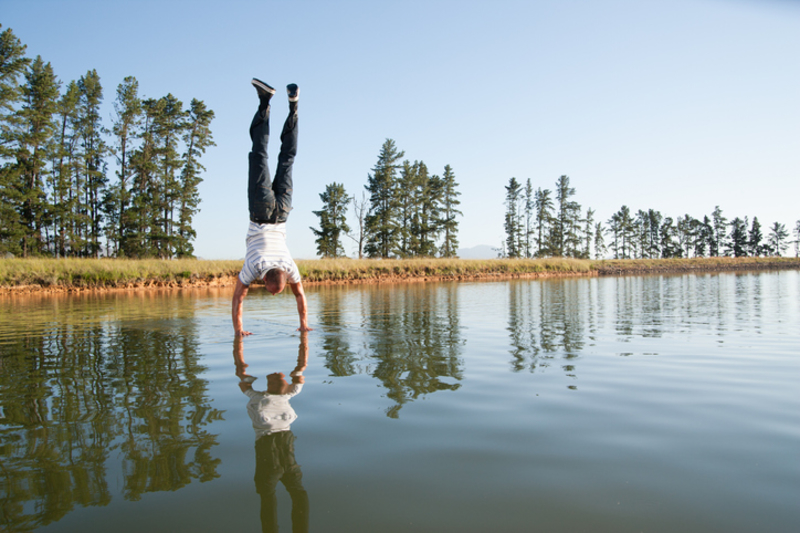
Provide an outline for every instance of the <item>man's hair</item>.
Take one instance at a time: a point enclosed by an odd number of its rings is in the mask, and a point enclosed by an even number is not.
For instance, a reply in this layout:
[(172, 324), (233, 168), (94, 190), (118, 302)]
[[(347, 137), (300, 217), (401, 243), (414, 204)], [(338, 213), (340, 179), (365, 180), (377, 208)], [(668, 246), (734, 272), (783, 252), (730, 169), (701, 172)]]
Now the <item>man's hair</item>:
[(283, 270), (278, 268), (274, 268), (266, 272), (264, 277), (265, 285), (268, 287), (272, 287), (277, 290), (281, 290), (284, 288), (286, 281), (286, 272)]

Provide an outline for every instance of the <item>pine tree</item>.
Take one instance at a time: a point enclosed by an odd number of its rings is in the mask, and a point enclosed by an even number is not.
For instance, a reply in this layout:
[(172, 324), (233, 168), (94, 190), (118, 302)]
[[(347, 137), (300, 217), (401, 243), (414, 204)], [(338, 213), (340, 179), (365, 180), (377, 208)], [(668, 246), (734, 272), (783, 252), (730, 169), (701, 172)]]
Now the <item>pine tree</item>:
[(695, 248), (699, 224), (694, 218), (687, 214), (687, 215), (678, 218), (676, 223), (679, 243), (683, 251), (682, 257), (690, 257), (691, 253)]
[(175, 253), (177, 257), (193, 257), (194, 248), (191, 241), (196, 237), (196, 231), (192, 228), (193, 217), (199, 210), (200, 198), (198, 188), (202, 181), (201, 173), (206, 168), (199, 162), (200, 158), (209, 146), (215, 146), (210, 128), (210, 124), (214, 117), (214, 112), (206, 107), (202, 101), (192, 99), (184, 125), (183, 139), (186, 150), (183, 156), (183, 166), (180, 176), (180, 196), (178, 210), (178, 234), (174, 237)]
[(21, 222), (17, 208), (21, 202), (21, 170), (17, 164), (16, 157), (15, 139), (20, 118), (16, 110), (22, 99), (21, 87), (19, 81), (30, 63), (30, 59), (24, 56), (26, 48), (10, 29), (6, 29), (0, 35), (0, 253), (9, 253), (18, 254), (22, 253), (21, 245), (26, 230)]
[(699, 229), (699, 233), (695, 251), (695, 255), (699, 257), (705, 257), (708, 252), (710, 244), (713, 238), (713, 229), (709, 217), (706, 215), (700, 224)]
[(526, 258), (531, 258), (533, 254), (531, 243), (531, 236), (533, 231), (532, 227), (532, 222), (535, 203), (531, 181), (529, 177), (526, 181), (524, 197), (524, 250), (524, 254)]
[(636, 256), (639, 258), (649, 258), (650, 220), (648, 212), (643, 210), (638, 210), (634, 219), (634, 225), (636, 229), (636, 244), (637, 252)]
[(789, 235), (784, 224), (782, 224), (775, 222), (771, 228), (768, 237), (769, 246), (773, 254), (779, 257), (785, 252), (788, 247), (788, 243), (786, 241)]
[(551, 246), (549, 240), (550, 230), (554, 216), (553, 213), (554, 208), (550, 189), (545, 189), (537, 188), (534, 194), (534, 226), (536, 246), (536, 257), (543, 257), (551, 255)]
[(561, 175), (556, 182), (556, 199), (557, 205), (556, 218), (552, 226), (552, 251), (553, 255), (562, 257), (577, 257), (580, 253), (580, 221), (581, 205), (569, 199), (575, 195), (575, 189), (569, 186), (569, 176)]
[(186, 126), (184, 109), (182, 102), (172, 95), (172, 93), (160, 99), (157, 107), (158, 111), (154, 117), (154, 129), (156, 137), (157, 157), (158, 196), (156, 222), (157, 231), (154, 238), (157, 256), (161, 258), (172, 258), (175, 252), (175, 214), (181, 198), (178, 174), (183, 162), (178, 149), (179, 144)]
[(760, 224), (756, 216), (754, 217), (752, 223), (751, 228), (748, 234), (748, 249), (749, 255), (756, 257), (764, 255), (766, 251), (764, 245), (761, 244), (763, 237)]
[(442, 177), (442, 203), (440, 224), (443, 235), (443, 240), (439, 252), (441, 257), (456, 257), (459, 242), (457, 238), (458, 230), (458, 224), (456, 217), (463, 214), (457, 207), (461, 203), (457, 198), (462, 194), (456, 190), (459, 185), (455, 180), (455, 175), (449, 164), (444, 167), (444, 173)]
[(595, 210), (588, 208), (586, 214), (584, 221), (585, 228), (584, 231), (584, 246), (581, 257), (587, 259), (591, 259), (592, 242), (596, 234), (594, 224), (594, 218)]
[(516, 258), (521, 257), (523, 252), (522, 241), (522, 233), (523, 229), (520, 223), (520, 206), (522, 191), (520, 183), (513, 176), (506, 187), (506, 198), (505, 202), (506, 208), (505, 221), (504, 225), (506, 236), (505, 244), (506, 246), (506, 256), (510, 258)]
[(727, 219), (722, 215), (722, 211), (717, 205), (712, 214), (713, 237), (710, 243), (709, 250), (710, 256), (715, 257), (719, 256), (723, 249), (727, 247), (726, 237)]
[(155, 116), (158, 112), (158, 101), (149, 98), (142, 101), (143, 119), (141, 134), (141, 144), (131, 153), (130, 162), (130, 169), (132, 177), (131, 204), (126, 214), (127, 226), (126, 234), (122, 244), (122, 251), (125, 256), (138, 258), (153, 256), (155, 252), (153, 235), (157, 233), (157, 217), (156, 204), (160, 202), (160, 195), (156, 175), (157, 165), (155, 139)]
[(58, 82), (49, 63), (45, 63), (38, 55), (26, 76), (27, 82), (23, 88), (23, 104), (19, 113), (20, 123), (17, 138), (17, 163), (21, 171), (21, 179), (18, 183), (20, 194), (20, 218), (25, 230), (22, 241), (22, 256), (42, 254), (45, 250), (42, 233), (44, 225), (48, 224), (50, 214), (48, 209), (45, 192), (45, 182), (48, 171), (48, 163), (53, 152), (53, 137), (56, 129), (54, 120), (59, 94)]
[(794, 243), (795, 245), (795, 249), (796, 257), (800, 257), (800, 220), (798, 220), (795, 227), (793, 231), (795, 239)]
[(439, 212), (442, 194), (442, 186), (441, 179), (435, 175), (430, 176), (427, 167), (423, 162), (418, 162), (417, 167), (417, 173), (416, 204), (417, 208), (411, 222), (411, 251), (414, 256), (425, 257), (435, 257), (436, 249), (435, 243), (440, 228), (439, 221)]
[(678, 258), (682, 256), (682, 250), (680, 245), (677, 241), (677, 229), (674, 225), (674, 220), (670, 217), (665, 217), (659, 229), (660, 238), (661, 256), (663, 258)]
[(75, 243), (74, 232), (77, 201), (73, 185), (74, 176), (81, 173), (82, 161), (78, 153), (78, 131), (80, 91), (76, 82), (71, 80), (58, 103), (56, 115), (57, 129), (52, 167), (52, 203), (54, 242), (54, 255), (62, 257), (72, 255)]
[(620, 210), (611, 217), (608, 222), (615, 238), (612, 245), (616, 259), (628, 259), (632, 258), (637, 233), (635, 225), (628, 206), (624, 204)]
[(86, 255), (95, 257), (99, 257), (101, 248), (100, 242), (102, 219), (101, 205), (105, 186), (108, 180), (106, 175), (107, 165), (105, 158), (108, 153), (108, 148), (103, 138), (106, 133), (100, 118), (100, 107), (103, 99), (102, 88), (99, 76), (95, 70), (91, 70), (79, 79), (78, 86), (80, 93), (79, 107), (80, 111), (80, 132), (81, 152), (84, 168), (84, 204), (89, 224), (88, 230)]
[(312, 211), (320, 220), (320, 229), (311, 228), (312, 232), (316, 235), (317, 253), (324, 258), (337, 258), (345, 255), (343, 246), (340, 240), (341, 236), (346, 234), (351, 230), (346, 222), (347, 207), (351, 199), (346, 193), (344, 185), (335, 182), (326, 186), (325, 191), (319, 195), (323, 205), (321, 211)]
[(131, 154), (134, 150), (135, 143), (139, 137), (142, 118), (142, 102), (138, 94), (138, 82), (134, 77), (128, 76), (117, 87), (117, 96), (114, 106), (116, 115), (112, 130), (116, 140), (113, 151), (118, 165), (117, 180), (113, 190), (113, 198), (117, 204), (116, 211), (117, 215), (116, 220), (109, 224), (112, 231), (110, 236), (117, 244), (117, 252), (123, 256), (128, 247), (125, 242), (130, 232), (130, 217), (127, 212), (131, 199), (130, 183), (132, 179), (131, 160)]
[(368, 184), (364, 187), (370, 194), (370, 211), (365, 220), (367, 239), (365, 251), (369, 257), (377, 257), (388, 258), (396, 248), (397, 208), (397, 188), (396, 179), (398, 162), (404, 155), (404, 151), (398, 151), (394, 140), (388, 138), (382, 146), (376, 165), (368, 176)]
[(605, 231), (602, 225), (602, 222), (597, 222), (594, 229), (595, 236), (594, 237), (594, 241), (595, 259), (603, 259), (607, 253), (607, 248), (605, 244), (605, 239), (604, 237)]
[(731, 229), (730, 234), (730, 239), (727, 250), (731, 254), (735, 257), (747, 257), (747, 245), (748, 241), (747, 236), (747, 224), (745, 220), (735, 217), (730, 224)]
[(418, 209), (420, 208), (421, 194), (419, 179), (419, 161), (412, 163), (408, 160), (403, 160), (397, 181), (397, 189), (405, 192), (397, 195), (396, 204), (397, 209), (395, 238), (396, 242), (396, 252), (398, 257), (405, 258), (410, 257), (414, 254), (412, 242), (413, 236), (412, 222)]

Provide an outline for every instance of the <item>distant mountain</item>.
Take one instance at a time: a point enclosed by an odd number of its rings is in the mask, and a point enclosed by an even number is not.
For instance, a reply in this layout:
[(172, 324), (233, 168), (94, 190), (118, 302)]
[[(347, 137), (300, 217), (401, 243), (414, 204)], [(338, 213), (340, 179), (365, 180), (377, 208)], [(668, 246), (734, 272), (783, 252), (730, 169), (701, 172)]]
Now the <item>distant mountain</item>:
[(457, 255), (463, 259), (492, 259), (497, 258), (498, 252), (494, 250), (492, 246), (486, 245), (479, 245), (469, 248), (461, 248), (457, 250)]

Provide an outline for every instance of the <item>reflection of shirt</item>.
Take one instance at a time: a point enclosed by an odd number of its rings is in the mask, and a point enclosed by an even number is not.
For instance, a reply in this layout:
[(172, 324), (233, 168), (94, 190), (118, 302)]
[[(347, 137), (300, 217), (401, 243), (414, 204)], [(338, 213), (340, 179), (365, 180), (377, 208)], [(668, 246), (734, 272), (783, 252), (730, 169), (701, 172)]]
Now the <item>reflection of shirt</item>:
[(262, 278), (270, 270), (276, 268), (283, 270), (287, 273), (287, 282), (292, 283), (298, 283), (302, 280), (298, 268), (293, 260), (286, 244), (286, 223), (272, 224), (262, 224), (251, 221), (249, 227), (247, 237), (247, 252), (242, 270), (239, 275), (240, 281), (245, 285), (250, 285), (254, 280)]
[(292, 422), (297, 419), (297, 415), (288, 400), (302, 390), (303, 384), (291, 384), (289, 393), (282, 395), (276, 395), (249, 389), (244, 393), (251, 399), (247, 405), (247, 410), (252, 422), (255, 433), (256, 440), (266, 435), (289, 430)]

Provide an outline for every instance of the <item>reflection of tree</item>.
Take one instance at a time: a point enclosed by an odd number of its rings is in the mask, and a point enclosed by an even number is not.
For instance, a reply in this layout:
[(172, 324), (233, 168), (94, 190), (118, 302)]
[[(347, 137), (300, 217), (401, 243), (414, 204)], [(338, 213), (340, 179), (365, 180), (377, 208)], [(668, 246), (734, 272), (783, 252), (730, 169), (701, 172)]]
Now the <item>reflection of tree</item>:
[(461, 379), (463, 363), (460, 358), (461, 338), (458, 320), (457, 297), (457, 288), (453, 283), (434, 286), (412, 285), (397, 287), (392, 290), (371, 290), (368, 294), (366, 319), (368, 330), (367, 346), (370, 356), (378, 361), (371, 374), (380, 380), (388, 391), (387, 396), (396, 403), (386, 412), (389, 417), (396, 418), (403, 404), (420, 396), (442, 390), (457, 390), (461, 384), (444, 382), (441, 378)]
[[(195, 325), (177, 308), (174, 315), (135, 329), (122, 320), (96, 321), (83, 326), (56, 319), (41, 334), (13, 337), (12, 342), (0, 345), (0, 525), (0, 529), (29, 530), (58, 520), (77, 505), (107, 505), (112, 498), (106, 482), (106, 463), (114, 449), (122, 450), (125, 498), (136, 499), (146, 491), (175, 490), (195, 479), (203, 481), (216, 477), (217, 460), (212, 458), (209, 451), (217, 439), (202, 428), (222, 414), (211, 407), (205, 395), (206, 382), (198, 377), (204, 369), (198, 363)], [(74, 303), (76, 316), (99, 313), (94, 309)]]
[(322, 335), (322, 347), (326, 358), (325, 367), (330, 370), (332, 375), (338, 377), (349, 376), (358, 373), (356, 365), (358, 358), (350, 349), (346, 332), (341, 319), (342, 287), (325, 287), (318, 290), (320, 308), (318, 318)]
[(573, 280), (548, 280), (540, 282), (509, 282), (509, 322), (508, 329), (511, 342), (512, 370), (517, 372), (527, 368), (532, 372), (539, 368), (547, 368), (556, 357), (567, 359), (562, 368), (571, 375), (575, 368), (571, 361), (579, 355), (584, 345), (584, 307), (585, 297), (579, 293), (580, 285)]

